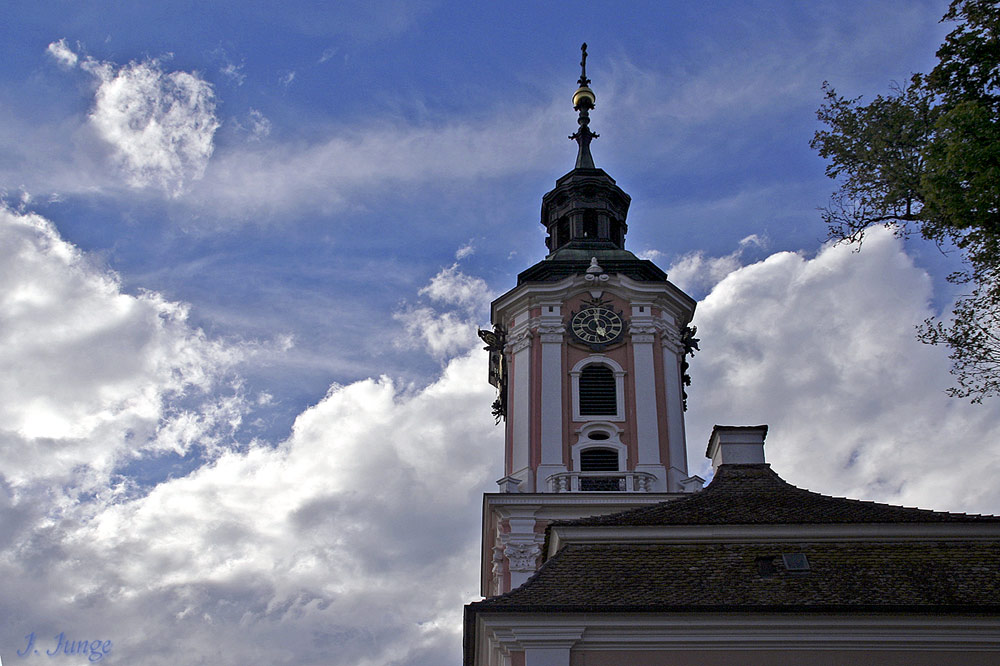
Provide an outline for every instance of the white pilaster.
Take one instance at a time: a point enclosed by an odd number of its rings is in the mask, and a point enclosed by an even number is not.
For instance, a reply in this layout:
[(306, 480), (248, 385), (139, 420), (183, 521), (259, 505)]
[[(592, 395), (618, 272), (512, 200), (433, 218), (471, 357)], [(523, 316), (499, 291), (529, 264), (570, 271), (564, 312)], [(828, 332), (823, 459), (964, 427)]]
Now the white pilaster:
[(686, 437), (684, 424), (683, 395), (681, 364), (684, 352), (680, 332), (671, 320), (661, 331), (661, 339), (666, 400), (669, 458), (667, 462), (668, 470), (668, 491), (674, 492), (683, 490), (682, 482), (688, 477), (687, 464)]
[(536, 519), (535, 515), (540, 507), (534, 504), (508, 508), (504, 513), (509, 530), (499, 536), (503, 549), (503, 554), (507, 561), (510, 578), (510, 590), (514, 589), (522, 585), (536, 571), (544, 535), (535, 532)]
[(510, 353), (513, 360), (513, 372), (510, 381), (510, 408), (508, 417), (511, 421), (512, 448), (511, 455), (511, 475), (523, 481), (520, 488), (521, 492), (535, 492), (530, 466), (530, 379), (531, 369), (530, 354), (531, 334), (526, 326), (511, 334), (510, 343)]
[(544, 482), (550, 475), (567, 471), (563, 459), (562, 357), (564, 330), (561, 319), (561, 305), (557, 303), (543, 303), (541, 307), (542, 312), (538, 329), (541, 346), (541, 392), (539, 410), (540, 414), (541, 458), (536, 478), (537, 491), (544, 492), (548, 490)]
[(667, 490), (667, 482), (664, 469), (661, 464), (659, 448), (659, 431), (657, 415), (656, 386), (654, 366), (655, 360), (653, 349), (655, 334), (649, 306), (644, 305), (641, 312), (638, 305), (633, 305), (630, 329), (634, 363), (634, 391), (636, 411), (635, 429), (638, 455), (636, 470), (652, 473), (658, 478), (654, 491)]

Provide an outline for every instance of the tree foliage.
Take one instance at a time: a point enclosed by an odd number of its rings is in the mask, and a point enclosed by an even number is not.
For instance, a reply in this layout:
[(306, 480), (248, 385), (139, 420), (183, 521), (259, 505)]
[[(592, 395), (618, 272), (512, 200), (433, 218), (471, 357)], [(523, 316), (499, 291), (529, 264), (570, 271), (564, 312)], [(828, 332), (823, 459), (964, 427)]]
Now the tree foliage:
[(860, 97), (846, 99), (825, 83), (825, 101), (816, 114), (828, 129), (817, 131), (810, 145), (830, 161), (825, 172), (841, 186), (822, 213), (832, 238), (860, 244), (866, 230), (875, 225), (891, 226), (900, 234), (916, 233), (943, 246), (959, 248), (966, 267), (948, 278), (967, 287), (968, 292), (957, 300), (950, 321), (927, 320), (918, 335), (925, 343), (949, 345), (957, 385), (949, 393), (979, 402), (985, 397), (1000, 395), (1000, 33), (1000, 3), (983, 0), (954, 0), (942, 20), (957, 23), (937, 52), (938, 64), (928, 75), (915, 74), (906, 87), (899, 86), (863, 105)]

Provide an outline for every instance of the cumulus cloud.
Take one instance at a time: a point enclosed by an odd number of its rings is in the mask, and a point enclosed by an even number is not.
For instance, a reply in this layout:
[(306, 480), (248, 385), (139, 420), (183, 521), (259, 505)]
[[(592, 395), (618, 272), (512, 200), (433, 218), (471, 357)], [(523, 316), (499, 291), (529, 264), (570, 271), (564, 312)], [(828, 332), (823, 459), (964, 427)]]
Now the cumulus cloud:
[(258, 446), (245, 453), (231, 453), (185, 477), (165, 482), (141, 499), (114, 503), (89, 502), (43, 533), (47, 547), (74, 554), (68, 563), (39, 545), (4, 552), (0, 569), (16, 591), (34, 600), (29, 610), (13, 608), (10, 594), (0, 600), (5, 616), (18, 618), (4, 644), (13, 645), (33, 627), (63, 626), (115, 640), (115, 659), (145, 665), (175, 664), (180, 654), (189, 663), (243, 664), (253, 662), (344, 665), (397, 663), (437, 665), (454, 661), (458, 652), (462, 604), (475, 595), (478, 551), (476, 506), (487, 479), (500, 467), (501, 440), (488, 415), (493, 390), (482, 380), (482, 357), (477, 353), (453, 361), (437, 382), (410, 395), (385, 378), (332, 387), (325, 399), (298, 417), (291, 437), (278, 448)]
[[(431, 279), (428, 285), (419, 291), (419, 295), (426, 295), (437, 302), (457, 305), (469, 309), (482, 307), (489, 303), (492, 297), (492, 292), (483, 279), (465, 274), (459, 270), (459, 265), (456, 263), (443, 269)], [(461, 254), (467, 249), (462, 247), (457, 254)]]
[[(684, 291), (703, 292), (709, 290), (722, 279), (743, 265), (745, 253), (752, 248), (762, 249), (766, 247), (766, 242), (755, 233), (742, 239), (732, 253), (719, 257), (707, 257), (702, 250), (689, 253), (675, 260), (670, 266), (667, 271), (670, 280)], [(642, 258), (653, 259), (663, 254), (654, 250), (639, 254)]]
[(446, 358), (462, 352), (477, 343), (477, 322), (482, 321), (493, 294), (482, 278), (464, 274), (456, 263), (439, 271), (418, 294), (429, 298), (437, 307), (408, 305), (394, 317), (404, 325), (405, 335), (397, 340), (399, 345), (406, 347), (423, 346), (436, 358)]
[(47, 51), (61, 63), (70, 67), (77, 64), (96, 78), (98, 84), (89, 120), (99, 137), (113, 149), (114, 158), (127, 182), (134, 187), (156, 186), (173, 195), (179, 194), (187, 182), (202, 178), (214, 149), (213, 137), (220, 124), (215, 114), (215, 95), (211, 85), (195, 73), (177, 71), (165, 72), (159, 59), (149, 59), (119, 67), (111, 63), (97, 61), (89, 57), (82, 59), (68, 47), (64, 39), (50, 44)]
[(766, 451), (769, 461), (787, 480), (819, 491), (946, 510), (1000, 512), (1000, 491), (994, 481), (1000, 471), (1000, 433), (995, 410), (946, 398), (943, 391), (951, 382), (945, 350), (920, 344), (914, 337), (914, 324), (933, 314), (928, 307), (932, 287), (928, 276), (914, 265), (890, 231), (874, 230), (860, 254), (847, 247), (826, 247), (812, 260), (786, 251), (732, 272), (699, 304), (696, 318), (702, 350), (691, 363), (695, 383), (689, 391), (689, 454), (694, 472), (703, 460), (704, 444), (713, 423), (771, 425)]
[[(0, 413), (4, 424), (0, 466), (0, 516), (5, 538), (0, 545), (0, 616), (12, 619), (0, 628), (0, 644), (20, 648), (31, 631), (46, 650), (61, 630), (71, 639), (111, 639), (114, 660), (149, 666), (184, 663), (408, 664), (433, 666), (454, 661), (459, 650), (462, 605), (477, 592), (478, 512), (471, 511), (501, 466), (502, 437), (489, 415), (494, 390), (483, 380), (484, 357), (477, 347), (453, 358), (425, 388), (402, 386), (385, 377), (332, 386), (325, 397), (297, 417), (290, 436), (278, 446), (256, 441), (238, 449), (224, 447), (178, 478), (163, 479), (141, 493), (131, 492), (134, 480), (113, 471), (116, 458), (169, 446), (183, 449), (211, 439), (250, 409), (249, 401), (219, 385), (219, 379), (241, 354), (186, 325), (184, 308), (152, 294), (123, 295), (114, 276), (96, 268), (41, 217), (4, 211), (0, 217), (0, 356)], [(80, 468), (102, 471), (83, 477)]]
[(175, 194), (180, 192), (186, 180), (202, 178), (213, 151), (213, 137), (219, 123), (215, 115), (215, 100), (211, 85), (194, 74), (178, 71), (165, 73), (156, 59), (115, 68), (105, 64), (89, 68), (100, 80), (90, 119), (101, 137), (114, 147), (120, 164), (131, 185), (138, 186), (155, 185)]
[[(88, 601), (124, 624), (108, 624), (121, 638), (120, 659), (146, 664), (176, 663), (178, 649), (193, 663), (211, 659), (231, 664), (259, 661), (306, 664), (447, 663), (455, 659), (462, 605), (476, 590), (476, 512), (468, 512), (499, 463), (500, 440), (488, 417), (492, 389), (482, 381), (482, 358), (477, 353), (453, 361), (434, 384), (411, 395), (385, 378), (332, 387), (327, 397), (298, 417), (291, 437), (278, 448), (257, 447), (246, 453), (232, 453), (184, 478), (164, 483), (143, 499), (102, 508), (91, 520), (87, 563), (135, 596), (127, 601), (97, 590)], [(126, 620), (129, 608), (149, 613), (140, 619)], [(145, 652), (150, 643), (166, 648), (162, 655)]]
[(68, 45), (66, 39), (61, 39), (57, 41), (50, 43), (47, 48), (47, 52), (61, 65), (71, 68), (76, 66), (79, 59), (77, 55)]
[(115, 274), (95, 268), (80, 251), (60, 238), (51, 223), (39, 216), (0, 208), (0, 361), (0, 440), (0, 469), (6, 482), (17, 487), (44, 479), (65, 481), (76, 474), (105, 480), (117, 464), (134, 457), (164, 451), (186, 453), (195, 442), (204, 447), (221, 442), (243, 409), (232, 393), (216, 392), (231, 368), (245, 356), (240, 348), (213, 341), (187, 324), (187, 307), (152, 293), (124, 294)]

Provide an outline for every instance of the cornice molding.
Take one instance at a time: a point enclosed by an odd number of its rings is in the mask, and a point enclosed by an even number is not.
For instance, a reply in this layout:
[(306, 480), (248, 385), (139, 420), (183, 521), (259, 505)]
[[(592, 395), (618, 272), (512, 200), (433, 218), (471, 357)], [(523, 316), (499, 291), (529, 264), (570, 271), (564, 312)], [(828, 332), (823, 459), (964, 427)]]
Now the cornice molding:
[(976, 653), (1000, 651), (1000, 617), (986, 617), (974, 614), (962, 615), (887, 613), (843, 613), (801, 614), (765, 612), (735, 613), (692, 611), (644, 613), (508, 613), (477, 610), (477, 638), (493, 645), (502, 644), (506, 651), (551, 645), (571, 641), (574, 650), (768, 650), (779, 651), (826, 650), (863, 650), (867, 652), (903, 651), (912, 652), (943, 650)]
[(839, 524), (737, 525), (691, 525), (632, 527), (553, 526), (550, 531), (549, 548), (546, 556), (550, 557), (568, 544), (697, 544), (720, 543), (783, 543), (921, 541), (953, 540), (974, 541), (990, 541), (1000, 539), (1000, 525), (987, 523), (898, 523), (888, 524), (870, 523), (854, 524)]

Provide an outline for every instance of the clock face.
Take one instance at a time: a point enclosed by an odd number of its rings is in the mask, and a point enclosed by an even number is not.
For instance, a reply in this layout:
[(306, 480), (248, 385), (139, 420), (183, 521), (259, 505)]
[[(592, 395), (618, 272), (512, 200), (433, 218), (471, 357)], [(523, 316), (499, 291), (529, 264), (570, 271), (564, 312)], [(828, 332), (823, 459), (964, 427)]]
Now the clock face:
[(587, 307), (574, 315), (571, 321), (571, 330), (576, 339), (588, 345), (602, 347), (617, 341), (622, 335), (624, 331), (624, 323), (620, 315), (609, 308), (603, 307)]

